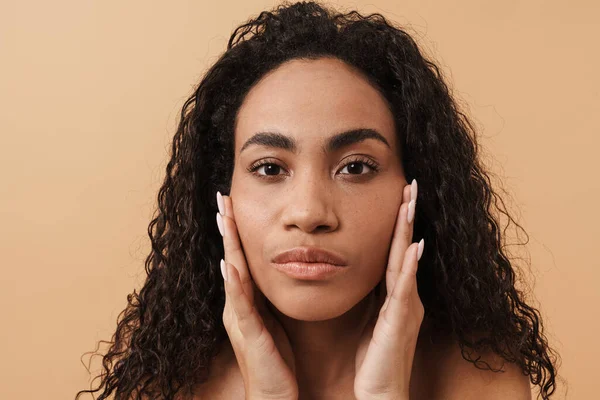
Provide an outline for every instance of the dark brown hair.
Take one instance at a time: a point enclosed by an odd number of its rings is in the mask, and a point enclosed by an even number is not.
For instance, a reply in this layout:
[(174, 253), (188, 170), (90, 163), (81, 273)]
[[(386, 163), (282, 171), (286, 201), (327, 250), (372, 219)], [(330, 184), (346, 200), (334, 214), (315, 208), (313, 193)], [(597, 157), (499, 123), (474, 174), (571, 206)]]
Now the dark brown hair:
[(356, 68), (383, 94), (391, 106), (395, 120), (405, 174), (409, 183), (415, 177), (419, 183), (419, 204), (415, 218), (414, 236), (427, 242), (417, 275), (419, 294), (436, 333), (457, 339), (465, 359), (482, 368), (493, 369), (485, 361), (469, 359), (467, 348), (482, 351), (492, 350), (504, 359), (518, 364), (534, 384), (539, 384), (541, 398), (548, 399), (555, 390), (556, 356), (543, 334), (540, 313), (525, 302), (523, 293), (515, 288), (515, 271), (508, 258), (495, 209), (521, 228), (508, 214), (502, 198), (497, 195), (478, 157), (479, 149), (473, 126), (457, 106), (437, 66), (424, 56), (411, 36), (379, 14), (364, 16), (355, 11), (340, 14), (316, 2), (284, 3), (238, 27), (231, 36), (226, 51), (206, 73), (182, 109), (164, 181), (159, 191), (157, 212), (148, 226), (152, 249), (146, 260), (147, 279), (140, 291), (127, 295), (128, 305), (119, 316), (116, 330), (106, 354), (102, 356), (103, 370), (99, 387), (76, 394), (100, 392), (99, 400), (114, 394), (116, 399), (151, 397), (171, 400), (207, 379), (211, 360), (228, 336), (223, 326), (224, 288), (218, 265), (224, 251), (215, 220), (217, 190), (228, 195), (233, 171), (233, 125), (240, 105), (248, 91), (265, 74), (289, 60), (334, 57)]

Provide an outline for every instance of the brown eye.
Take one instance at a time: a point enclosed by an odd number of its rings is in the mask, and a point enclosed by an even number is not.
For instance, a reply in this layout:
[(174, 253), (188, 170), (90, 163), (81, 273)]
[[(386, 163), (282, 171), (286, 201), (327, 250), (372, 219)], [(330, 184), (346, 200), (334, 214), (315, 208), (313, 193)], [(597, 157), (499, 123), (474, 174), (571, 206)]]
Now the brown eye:
[[(269, 162), (272, 160), (260, 160), (247, 168), (247, 171), (251, 173), (261, 179), (272, 180), (277, 178), (282, 175), (280, 173), (283, 168), (279, 165), (273, 162)], [(256, 172), (256, 171), (264, 167), (264, 173), (260, 173)]]
[(353, 174), (358, 174), (358, 175), (362, 174), (365, 164), (360, 162), (353, 162), (346, 165), (345, 168), (348, 168), (349, 173), (355, 175)]
[[(342, 175), (348, 175), (357, 177), (360, 176), (375, 175), (379, 170), (379, 165), (374, 161), (369, 158), (362, 157), (348, 161), (340, 171), (342, 171), (347, 168), (349, 173), (342, 173)], [(269, 180), (273, 181), (281, 177), (280, 173), (284, 168), (271, 160), (266, 159), (258, 161), (247, 168), (247, 171), (261, 179)], [(264, 173), (258, 173), (257, 171), (264, 167)], [(365, 166), (367, 167), (367, 171), (365, 173)]]
[[(347, 163), (342, 169), (342, 171), (347, 168), (350, 173), (344, 173), (344, 175), (366, 175), (376, 173), (379, 169), (378, 165), (370, 159), (364, 158), (365, 159), (352, 160)], [(361, 173), (365, 170), (365, 165), (370, 171), (365, 173)]]
[(264, 167), (265, 174), (264, 175), (270, 176), (274, 176), (278, 175), (279, 170), (280, 172), (281, 167), (275, 164), (270, 163), (266, 163), (264, 164), (259, 166), (254, 169), (254, 171), (255, 171), (263, 167)]

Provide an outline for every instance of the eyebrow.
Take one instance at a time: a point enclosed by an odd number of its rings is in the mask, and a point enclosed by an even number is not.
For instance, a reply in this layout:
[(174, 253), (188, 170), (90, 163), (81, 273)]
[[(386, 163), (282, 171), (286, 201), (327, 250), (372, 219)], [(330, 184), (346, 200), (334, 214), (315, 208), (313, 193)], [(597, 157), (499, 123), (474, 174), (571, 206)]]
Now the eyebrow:
[[(391, 148), (385, 137), (376, 130), (368, 128), (358, 128), (349, 130), (336, 134), (329, 139), (322, 149), (324, 153), (329, 153), (362, 141), (369, 139), (373, 139), (385, 144), (390, 150)], [(240, 151), (240, 153), (252, 145), (259, 145), (286, 150), (296, 154), (298, 150), (298, 146), (295, 139), (277, 132), (258, 132), (245, 142)]]

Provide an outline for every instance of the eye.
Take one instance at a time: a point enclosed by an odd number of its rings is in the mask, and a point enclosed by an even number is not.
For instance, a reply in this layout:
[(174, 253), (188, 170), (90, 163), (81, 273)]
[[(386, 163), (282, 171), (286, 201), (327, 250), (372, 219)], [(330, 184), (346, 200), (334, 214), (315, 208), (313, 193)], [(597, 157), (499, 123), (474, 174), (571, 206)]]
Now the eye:
[[(379, 169), (379, 165), (372, 160), (368, 158), (361, 158), (363, 157), (351, 160), (345, 164), (342, 170), (348, 168), (348, 172), (349, 171), (359, 172), (355, 173), (343, 174), (346, 175), (365, 175), (372, 174), (376, 173)], [(361, 173), (364, 169), (365, 164), (371, 171), (366, 173)]]
[(264, 163), (253, 167), (250, 171), (251, 172), (257, 171), (259, 169), (264, 167), (265, 174), (259, 174), (257, 175), (264, 176), (276, 176), (280, 174), (276, 173), (282, 168), (280, 166), (274, 163)]
[[(258, 177), (262, 179), (272, 180), (280, 175), (278, 174), (283, 167), (268, 159), (263, 159), (265, 160), (260, 160), (256, 162), (246, 169), (247, 171)], [(264, 167), (265, 174), (255, 172)]]
[[(377, 173), (379, 170), (379, 165), (374, 161), (366, 157), (356, 157), (345, 163), (340, 172), (347, 168), (348, 168), (349, 173), (342, 173), (342, 175), (364, 176)], [(283, 167), (269, 159), (264, 159), (256, 162), (246, 169), (247, 171), (262, 179), (271, 180), (278, 179), (280, 170), (284, 168)], [(365, 164), (370, 171), (363, 173)], [(257, 171), (264, 167), (264, 173), (257, 173)]]

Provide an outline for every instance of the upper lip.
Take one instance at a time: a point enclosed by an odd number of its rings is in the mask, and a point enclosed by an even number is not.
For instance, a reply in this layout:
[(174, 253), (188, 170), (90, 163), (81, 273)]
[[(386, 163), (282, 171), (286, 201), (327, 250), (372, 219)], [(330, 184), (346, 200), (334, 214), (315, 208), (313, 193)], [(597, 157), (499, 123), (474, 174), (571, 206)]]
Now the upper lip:
[(301, 262), (310, 263), (326, 263), (341, 266), (347, 265), (344, 259), (336, 254), (327, 250), (315, 247), (297, 247), (278, 254), (272, 261), (276, 263)]

